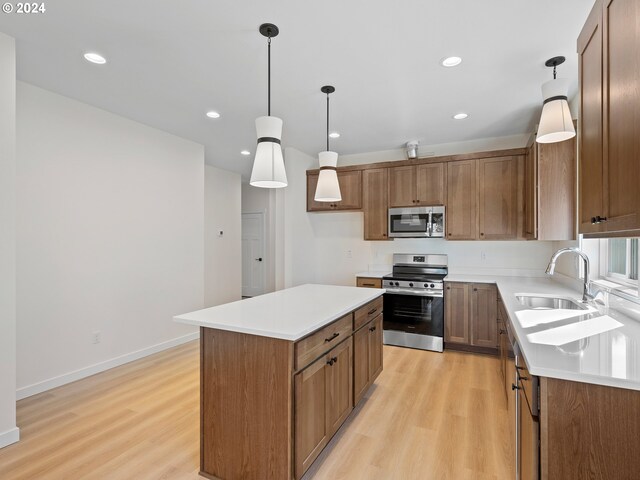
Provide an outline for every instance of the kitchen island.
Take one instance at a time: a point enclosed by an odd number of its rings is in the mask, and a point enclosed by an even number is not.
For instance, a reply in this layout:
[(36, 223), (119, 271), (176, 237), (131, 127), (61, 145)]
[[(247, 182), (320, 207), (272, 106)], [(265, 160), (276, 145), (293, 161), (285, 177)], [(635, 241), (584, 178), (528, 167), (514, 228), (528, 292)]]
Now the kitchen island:
[(225, 480), (246, 479), (300, 479), (370, 387), (382, 369), (382, 289), (319, 285), (302, 285), (293, 288), (177, 316), (175, 321), (200, 327), (201, 417), (201, 438), (200, 473), (205, 477)]

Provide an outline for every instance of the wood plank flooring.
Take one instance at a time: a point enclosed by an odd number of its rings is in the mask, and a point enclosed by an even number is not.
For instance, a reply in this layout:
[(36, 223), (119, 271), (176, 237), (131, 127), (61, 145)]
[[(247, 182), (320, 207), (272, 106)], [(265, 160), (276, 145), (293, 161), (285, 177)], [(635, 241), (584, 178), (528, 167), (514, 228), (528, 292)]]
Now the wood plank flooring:
[[(196, 341), (18, 402), (18, 419), (22, 441), (0, 450), (0, 478), (4, 480), (35, 479), (198, 479), (199, 453), (199, 345)], [(507, 412), (496, 358), (455, 352), (435, 353), (385, 346), (384, 370), (362, 404), (353, 413), (307, 474), (303, 480), (386, 479), (510, 479), (512, 470)]]

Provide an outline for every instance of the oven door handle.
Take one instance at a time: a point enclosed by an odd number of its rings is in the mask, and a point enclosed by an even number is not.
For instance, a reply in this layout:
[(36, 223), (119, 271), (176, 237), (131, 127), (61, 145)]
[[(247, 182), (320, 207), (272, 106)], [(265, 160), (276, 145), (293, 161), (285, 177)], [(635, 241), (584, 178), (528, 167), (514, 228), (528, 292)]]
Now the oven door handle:
[(443, 292), (440, 290), (430, 290), (420, 291), (405, 289), (395, 289), (386, 288), (386, 294), (397, 295), (408, 295), (415, 296), (434, 297), (438, 298), (443, 297)]

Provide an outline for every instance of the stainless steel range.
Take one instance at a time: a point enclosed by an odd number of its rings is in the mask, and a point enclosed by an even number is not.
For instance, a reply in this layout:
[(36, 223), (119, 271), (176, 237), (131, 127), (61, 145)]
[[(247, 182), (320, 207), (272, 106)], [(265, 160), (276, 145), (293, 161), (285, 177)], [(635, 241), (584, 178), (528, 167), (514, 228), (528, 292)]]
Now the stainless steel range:
[(383, 323), (385, 344), (443, 352), (444, 318), (444, 296), (443, 281), (448, 272), (448, 255), (418, 254), (393, 254), (393, 273), (383, 277), (383, 286), (386, 290), (384, 297), (384, 316)]

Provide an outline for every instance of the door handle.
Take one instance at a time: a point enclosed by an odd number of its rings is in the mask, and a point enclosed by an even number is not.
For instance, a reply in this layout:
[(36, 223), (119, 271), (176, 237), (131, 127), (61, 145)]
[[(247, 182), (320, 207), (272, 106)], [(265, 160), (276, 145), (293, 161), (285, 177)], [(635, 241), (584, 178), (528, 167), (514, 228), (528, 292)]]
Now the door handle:
[(258, 257), (260, 258), (256, 258), (255, 260), (261, 262), (263, 261), (262, 257)]

